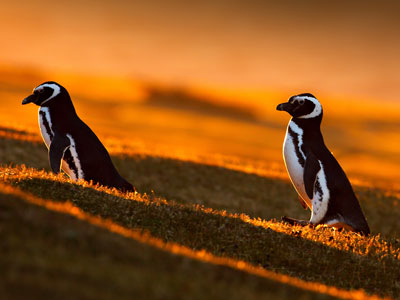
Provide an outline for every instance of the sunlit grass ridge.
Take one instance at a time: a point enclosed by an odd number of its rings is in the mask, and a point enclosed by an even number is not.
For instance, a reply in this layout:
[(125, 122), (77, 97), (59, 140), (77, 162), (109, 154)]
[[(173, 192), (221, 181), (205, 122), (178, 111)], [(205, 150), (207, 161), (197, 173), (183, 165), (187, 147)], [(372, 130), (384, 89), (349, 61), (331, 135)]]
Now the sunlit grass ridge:
[[(376, 235), (367, 237), (343, 230), (322, 226), (315, 228), (308, 226), (304, 227), (294, 226), (275, 220), (264, 220), (260, 218), (252, 218), (245, 214), (241, 213), (230, 213), (225, 210), (218, 210), (200, 205), (187, 203), (183, 205), (172, 200), (168, 201), (165, 199), (150, 195), (134, 193), (123, 193), (114, 188), (112, 189), (81, 180), (77, 182), (72, 180), (61, 174), (56, 175), (43, 170), (39, 171), (34, 169), (21, 166), (19, 167), (2, 167), (0, 170), (0, 179), (4, 182), (24, 186), (24, 182), (29, 181), (33, 181), (37, 182), (36, 179), (47, 181), (52, 181), (76, 186), (75, 190), (79, 191), (79, 187), (93, 189), (109, 195), (117, 197), (116, 199), (127, 199), (142, 202), (148, 205), (162, 205), (186, 210), (186, 209), (212, 215), (233, 219), (237, 219), (249, 224), (266, 229), (271, 229), (277, 232), (303, 238), (311, 241), (320, 243), (336, 249), (348, 251), (361, 256), (370, 256), (380, 260), (386, 257), (390, 257), (395, 260), (400, 260), (400, 243), (395, 239), (393, 244), (378, 234)], [(49, 193), (46, 191), (42, 191), (41, 194)]]

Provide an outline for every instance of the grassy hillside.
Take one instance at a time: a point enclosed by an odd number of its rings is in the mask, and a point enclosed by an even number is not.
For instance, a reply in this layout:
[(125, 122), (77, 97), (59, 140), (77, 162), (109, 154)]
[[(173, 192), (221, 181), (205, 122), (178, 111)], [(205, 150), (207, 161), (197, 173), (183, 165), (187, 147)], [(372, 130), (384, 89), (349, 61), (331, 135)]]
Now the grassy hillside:
[[(78, 90), (76, 105), (79, 114), (95, 131), (109, 150), (117, 168), (139, 191), (135, 194), (124, 194), (85, 182), (72, 182), (63, 174), (56, 176), (50, 172), (46, 149), (37, 129), (37, 108), (32, 105), (22, 107), (19, 103), (28, 92), (27, 84), (39, 78), (32, 76), (21, 83), (13, 85), (0, 76), (0, 94), (5, 101), (0, 102), (0, 112), (3, 122), (0, 128), (0, 244), (0, 299), (11, 299), (191, 299), (331, 299), (379, 299), (385, 297), (400, 299), (400, 236), (398, 224), (400, 213), (397, 171), (397, 140), (383, 138), (394, 137), (397, 130), (397, 107), (387, 111), (385, 119), (371, 113), (377, 107), (366, 102), (360, 115), (351, 120), (343, 110), (335, 109), (323, 124), (326, 140), (336, 146), (336, 154), (348, 173), (372, 230), (370, 238), (321, 226), (316, 228), (291, 226), (278, 221), (284, 215), (308, 220), (310, 212), (303, 210), (287, 177), (281, 157), (281, 145), (288, 116), (277, 117), (266, 110), (250, 108), (242, 110), (232, 104), (218, 103), (179, 91), (152, 90), (151, 94), (139, 93), (141, 99), (120, 98), (117, 102), (107, 98), (95, 99)], [(360, 142), (366, 137), (374, 138), (364, 144)], [(328, 100), (327, 109), (335, 107)]]
[[(323, 288), (310, 289), (306, 282), (316, 283), (345, 290), (362, 289), (371, 294), (387, 295), (396, 298), (400, 298), (400, 288), (394, 279), (399, 275), (400, 244), (396, 230), (396, 222), (400, 213), (397, 207), (398, 198), (376, 189), (358, 188), (357, 192), (374, 233), (383, 232), (382, 236), (374, 235), (368, 238), (328, 228), (306, 228), (292, 227), (269, 218), (279, 218), (282, 214), (300, 216), (295, 196), (288, 182), (209, 165), (142, 155), (112, 157), (122, 174), (136, 185), (140, 193), (127, 195), (82, 183), (73, 183), (63, 175), (55, 176), (42, 169), (48, 169), (46, 152), (42, 143), (3, 137), (0, 141), (2, 166), (0, 176), (4, 191), (0, 194), (2, 209), (1, 217), (3, 237), (1, 243), (3, 250), (2, 263), (4, 267), (2, 289), (12, 299), (30, 295), (42, 299), (50, 296), (109, 299), (136, 296), (142, 298), (194, 298), (256, 298), (268, 295), (277, 299), (284, 299), (298, 295), (311, 299), (328, 297)], [(164, 246), (156, 247), (149, 245), (146, 239), (133, 241), (114, 234), (110, 224), (101, 228), (91, 225), (90, 219), (76, 220), (64, 214), (76, 216), (75, 207), (90, 216), (95, 216), (127, 229), (149, 234), (163, 243), (171, 243), (196, 251), (201, 250), (213, 257), (224, 257), (237, 261), (242, 261), (250, 266), (240, 270), (210, 262), (198, 262)], [(273, 272), (273, 277), (267, 278), (250, 273), (252, 266)], [(47, 203), (67, 203), (67, 210), (54, 209)], [(289, 281), (284, 284), (279, 279), (279, 274), (288, 275)], [(42, 204), (30, 201), (29, 194), (40, 198)], [(28, 167), (7, 166), (11, 161), (15, 164), (25, 163)], [(292, 285), (297, 279), (303, 280), (298, 288)]]
[(0, 224), (2, 233), (0, 265), (2, 266), (0, 292), (2, 299), (170, 299), (227, 299), (257, 299), (261, 297), (270, 297), (276, 299), (289, 299), (294, 295), (298, 295), (304, 299), (331, 299), (332, 297), (301, 289), (224, 266), (212, 264), (174, 254), (164, 249), (159, 249), (142, 242), (123, 237), (61, 213), (30, 204), (20, 195), (11, 195), (3, 190), (0, 194), (0, 205), (1, 209)]

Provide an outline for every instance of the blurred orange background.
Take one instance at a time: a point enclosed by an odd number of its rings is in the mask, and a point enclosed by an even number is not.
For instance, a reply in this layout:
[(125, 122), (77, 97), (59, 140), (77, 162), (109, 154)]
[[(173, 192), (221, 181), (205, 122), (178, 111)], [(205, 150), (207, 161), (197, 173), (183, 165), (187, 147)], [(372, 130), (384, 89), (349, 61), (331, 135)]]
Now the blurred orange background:
[(283, 91), (289, 94), (301, 91), (312, 91), (318, 95), (343, 96), (383, 100), (397, 100), (396, 90), (399, 85), (400, 20), (398, 16), (400, 5), (398, 1), (367, 2), (363, 1), (265, 1), (257, 0), (243, 1), (231, 0), (177, 1), (173, 0), (157, 1), (53, 1), (46, 0), (23, 1), (5, 1), (1, 2), (0, 34), (2, 38), (0, 60), (7, 64), (34, 67), (49, 70), (109, 76), (124, 76), (177, 85), (213, 88)]
[(0, 35), (2, 39), (0, 55), (0, 113), (4, 126), (19, 127), (38, 133), (36, 106), (21, 107), (20, 102), (36, 85), (46, 80), (56, 80), (69, 90), (80, 115), (115, 153), (131, 146), (131, 151), (180, 156), (190, 158), (201, 156), (211, 162), (221, 161), (219, 157), (231, 157), (220, 164), (227, 166), (232, 160), (239, 160), (242, 167), (258, 173), (263, 167), (265, 173), (275, 170), (284, 173), (281, 149), (288, 116), (275, 111), (276, 105), (296, 93), (311, 92), (323, 103), (325, 113), (323, 129), (327, 144), (353, 179), (396, 184), (400, 166), (400, 103), (397, 99), (397, 89), (400, 84), (400, 20), (398, 16), (400, 4), (397, 0), (371, 3), (362, 1), (227, 1), (53, 1), (9, 1), (0, 3)]

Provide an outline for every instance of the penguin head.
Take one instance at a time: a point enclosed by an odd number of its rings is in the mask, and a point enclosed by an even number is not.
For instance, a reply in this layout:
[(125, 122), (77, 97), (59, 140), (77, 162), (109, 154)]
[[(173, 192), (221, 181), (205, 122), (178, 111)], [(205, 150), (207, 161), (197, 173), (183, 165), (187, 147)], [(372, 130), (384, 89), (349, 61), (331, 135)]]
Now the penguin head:
[(293, 118), (306, 119), (311, 119), (319, 117), (322, 117), (322, 107), (320, 103), (312, 94), (308, 93), (304, 93), (302, 94), (296, 95), (289, 98), (288, 102), (282, 103), (278, 105), (276, 109), (279, 111), (285, 111), (289, 113)]
[(27, 97), (22, 101), (22, 105), (28, 104), (29, 103), (33, 103), (39, 106), (47, 106), (56, 101), (59, 95), (66, 92), (65, 88), (64, 88), (60, 85), (57, 83), (52, 81), (48, 81), (41, 84), (35, 88), (34, 89), (32, 95), (31, 95)]

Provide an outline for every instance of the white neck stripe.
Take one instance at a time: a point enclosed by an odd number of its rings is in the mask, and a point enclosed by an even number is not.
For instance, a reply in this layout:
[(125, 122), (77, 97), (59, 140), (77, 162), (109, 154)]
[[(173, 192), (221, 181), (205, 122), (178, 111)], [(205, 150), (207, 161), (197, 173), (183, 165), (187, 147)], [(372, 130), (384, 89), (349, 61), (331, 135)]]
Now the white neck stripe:
[(54, 84), (49, 84), (45, 83), (35, 88), (35, 90), (40, 89), (38, 88), (48, 87), (53, 89), (53, 94), (48, 98), (39, 105), (42, 105), (58, 95), (59, 93), (60, 95), (61, 90), (59, 86), (60, 85)]
[(308, 119), (316, 117), (320, 115), (321, 115), (322, 111), (322, 107), (318, 100), (312, 97), (301, 97), (302, 99), (307, 100), (313, 102), (315, 106), (314, 110), (310, 113), (309, 114), (298, 117), (299, 118), (304, 119)]
[(304, 134), (303, 133), (303, 129), (298, 126), (294, 121), (292, 121), (289, 123), (289, 127), (296, 133), (300, 135)]

